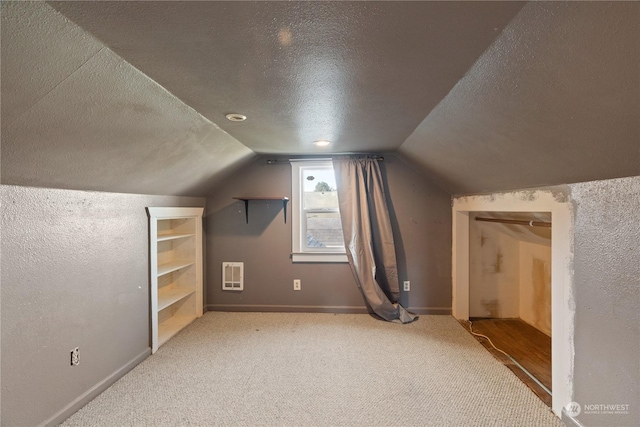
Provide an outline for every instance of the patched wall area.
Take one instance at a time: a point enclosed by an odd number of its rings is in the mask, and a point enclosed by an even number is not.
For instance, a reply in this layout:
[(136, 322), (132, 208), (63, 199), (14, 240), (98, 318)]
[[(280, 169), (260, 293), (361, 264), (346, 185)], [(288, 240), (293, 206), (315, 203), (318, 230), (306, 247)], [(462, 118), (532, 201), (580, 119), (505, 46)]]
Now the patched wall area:
[[(547, 245), (549, 237), (551, 241), (552, 262), (549, 266), (551, 274), (551, 300), (552, 384), (553, 388), (552, 407), (554, 413), (560, 416), (566, 403), (571, 401), (573, 393), (573, 362), (574, 358), (573, 337), (575, 304), (572, 281), (573, 277), (573, 207), (570, 201), (569, 186), (559, 186), (508, 192), (454, 197), (452, 201), (453, 267), (453, 317), (465, 320), (469, 318), (470, 298), (470, 253), (472, 241), (470, 235), (473, 215), (481, 213), (489, 218), (525, 220), (525, 225), (529, 225), (530, 221), (552, 222), (552, 228), (524, 227), (505, 224), (501, 231), (518, 240), (523, 240), (536, 245)], [(539, 277), (543, 266), (538, 262), (534, 270), (534, 257), (524, 261), (532, 266), (530, 274), (532, 281), (535, 273), (537, 283), (544, 282)], [(519, 251), (526, 251), (519, 247)], [(534, 318), (531, 323), (536, 324)]]
[(551, 337), (551, 260), (552, 256), (551, 249), (551, 241), (548, 246), (521, 241), (519, 245), (519, 272), (520, 294), (519, 312), (520, 318), (545, 334)]
[(519, 283), (519, 242), (512, 237), (499, 231), (493, 225), (477, 222), (473, 218), (470, 222), (470, 252), (469, 259), (470, 302), (469, 313), (470, 317), (511, 318), (519, 318), (519, 313), (520, 288)]
[(526, 220), (550, 221), (551, 217), (550, 213), (499, 212), (478, 212), (470, 215), (469, 230), (469, 316), (484, 318), (519, 318), (551, 337), (551, 228), (478, 221), (475, 218)]

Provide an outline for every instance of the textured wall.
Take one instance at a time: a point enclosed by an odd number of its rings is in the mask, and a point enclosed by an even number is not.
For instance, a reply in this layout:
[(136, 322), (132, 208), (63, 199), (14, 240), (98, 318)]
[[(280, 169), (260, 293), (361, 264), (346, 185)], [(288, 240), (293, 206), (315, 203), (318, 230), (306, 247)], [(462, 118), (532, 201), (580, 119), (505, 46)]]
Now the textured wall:
[[(210, 308), (224, 308), (272, 310), (315, 309), (330, 307), (351, 310), (364, 307), (362, 298), (356, 286), (348, 264), (293, 264), (289, 258), (291, 250), (291, 211), (288, 212), (288, 223), (284, 225), (281, 202), (250, 201), (249, 224), (245, 224), (244, 206), (242, 202), (232, 200), (233, 196), (291, 196), (291, 168), (286, 158), (277, 164), (267, 165), (264, 157), (235, 175), (207, 199), (206, 233), (207, 237), (207, 302)], [(388, 183), (392, 220), (398, 251), (400, 280), (411, 280), (412, 291), (402, 294), (401, 301), (408, 307), (445, 313), (451, 309), (451, 232), (450, 197), (413, 170), (399, 158), (389, 154), (383, 164)], [(221, 291), (221, 265), (223, 261), (245, 261), (245, 290), (241, 292)], [(293, 291), (292, 279), (302, 279), (302, 291)]]
[[(2, 325), (2, 426), (29, 426), (39, 424), (49, 419), (84, 393), (149, 349), (148, 221), (145, 206), (204, 206), (204, 199), (57, 190), (2, 185), (0, 192), (2, 205)], [(70, 367), (70, 350), (79, 346), (80, 365)]]
[[(586, 426), (615, 425), (640, 426), (640, 215), (640, 176), (630, 178), (600, 181), (571, 185), (571, 195), (576, 207), (574, 248), (575, 323), (574, 401), (584, 406), (578, 420)], [(629, 415), (586, 415), (584, 404), (629, 404)]]

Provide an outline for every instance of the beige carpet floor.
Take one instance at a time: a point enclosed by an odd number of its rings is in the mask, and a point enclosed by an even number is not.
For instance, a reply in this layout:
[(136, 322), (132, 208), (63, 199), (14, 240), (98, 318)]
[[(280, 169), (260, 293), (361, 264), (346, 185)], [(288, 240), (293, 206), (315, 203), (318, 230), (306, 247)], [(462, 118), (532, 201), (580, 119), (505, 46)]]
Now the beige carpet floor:
[(564, 426), (545, 405), (503, 365), (496, 360), (450, 316), (423, 316), (415, 323), (403, 325), (379, 321), (367, 315), (286, 313), (231, 313), (209, 312), (188, 327), (124, 377), (66, 421), (63, 426), (404, 426)]

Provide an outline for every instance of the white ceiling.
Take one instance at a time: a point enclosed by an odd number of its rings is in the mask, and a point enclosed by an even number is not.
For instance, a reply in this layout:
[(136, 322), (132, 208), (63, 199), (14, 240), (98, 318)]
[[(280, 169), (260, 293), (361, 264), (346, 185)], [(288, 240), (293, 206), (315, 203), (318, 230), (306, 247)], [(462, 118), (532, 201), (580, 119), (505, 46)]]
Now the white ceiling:
[[(204, 195), (258, 154), (317, 154), (323, 152), (365, 152), (398, 151), (450, 193), (492, 191), (636, 175), (640, 175), (640, 3), (486, 2), (52, 2), (48, 4), (2, 1), (2, 183), (9, 184), (159, 194)], [(223, 118), (230, 111), (248, 115), (246, 123), (230, 123)], [(325, 137), (335, 142), (323, 151), (310, 143)]]

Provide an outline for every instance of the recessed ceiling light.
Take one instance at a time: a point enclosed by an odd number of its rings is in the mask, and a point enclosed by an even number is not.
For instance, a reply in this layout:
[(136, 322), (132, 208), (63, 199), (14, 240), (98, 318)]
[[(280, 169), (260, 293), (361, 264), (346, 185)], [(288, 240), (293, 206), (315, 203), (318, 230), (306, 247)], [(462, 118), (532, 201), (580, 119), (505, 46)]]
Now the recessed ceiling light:
[(236, 113), (230, 113), (225, 116), (229, 121), (236, 122), (241, 122), (245, 120), (246, 120), (247, 117), (244, 115)]
[(331, 141), (325, 140), (318, 140), (313, 142), (316, 146), (322, 147), (327, 146), (331, 144)]

